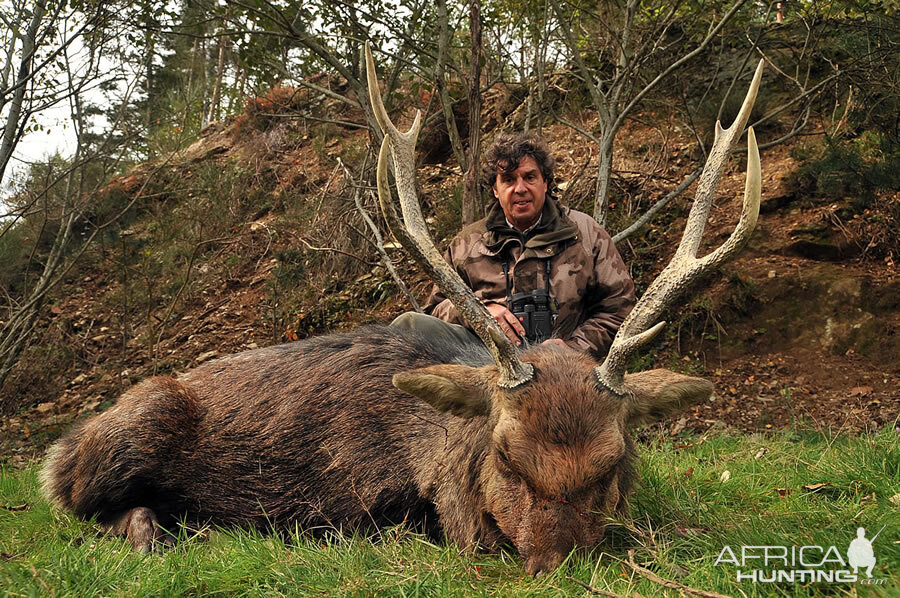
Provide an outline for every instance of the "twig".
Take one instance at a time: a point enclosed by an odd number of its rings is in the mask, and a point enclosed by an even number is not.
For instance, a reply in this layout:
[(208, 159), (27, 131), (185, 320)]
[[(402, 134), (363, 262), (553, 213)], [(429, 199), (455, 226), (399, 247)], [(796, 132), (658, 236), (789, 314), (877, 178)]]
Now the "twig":
[(634, 550), (628, 550), (628, 564), (635, 572), (652, 581), (667, 588), (677, 589), (688, 593), (692, 595), (699, 596), (706, 598), (730, 598), (729, 596), (713, 592), (692, 588), (674, 581), (663, 578), (648, 570), (636, 564), (634, 560)]
[(571, 128), (593, 142), (597, 145), (602, 147), (602, 142), (586, 129), (553, 112), (553, 116), (558, 122)]
[(258, 115), (270, 118), (300, 118), (331, 124), (335, 124), (347, 128), (367, 129), (368, 125), (349, 121), (330, 119), (314, 116), (308, 113), (302, 112), (297, 112), (295, 113), (258, 113)]
[(154, 331), (151, 327), (151, 332), (154, 336), (151, 347), (151, 356), (153, 360), (153, 374), (155, 375), (158, 370), (158, 347), (167, 323), (173, 312), (176, 304), (190, 281), (192, 268), (200, 249), (204, 246), (228, 240), (228, 237), (219, 237), (202, 241), (196, 244), (188, 262), (185, 273), (185, 277), (169, 304), (164, 316), (160, 321), (159, 328)]
[(297, 235), (297, 239), (306, 246), (309, 250), (319, 252), (334, 252), (354, 259), (370, 267), (375, 267), (377, 263), (370, 262), (356, 255), (336, 248), (326, 247), (315, 247), (308, 242), (301, 236)]
[(593, 594), (598, 595), (605, 596), (609, 598), (627, 598), (627, 596), (599, 589), (591, 586), (571, 576), (566, 576), (566, 578), (575, 583), (581, 586), (586, 590)]
[[(374, 222), (370, 217), (363, 205), (361, 199), (361, 191), (359, 187), (355, 187), (353, 198), (357, 209), (376, 239), (375, 247), (388, 271), (395, 282), (417, 313), (424, 313), (416, 300), (410, 292), (407, 286), (394, 268), (393, 264), (384, 247), (383, 238)], [(338, 158), (338, 164), (343, 168), (346, 180), (348, 185), (354, 185), (354, 181), (349, 170), (344, 164), (340, 158)], [(362, 166), (365, 168), (365, 161)]]
[(580, 170), (572, 177), (562, 194), (559, 200), (565, 206), (565, 201), (571, 191), (583, 175), (590, 163), (593, 157), (592, 149), (588, 146), (587, 158)]
[(331, 98), (345, 103), (354, 108), (360, 109), (362, 108), (359, 103), (345, 96), (311, 82), (304, 79), (293, 79), (293, 82)]
[(676, 188), (654, 204), (646, 212), (627, 228), (613, 236), (613, 242), (616, 243), (626, 238), (645, 224), (661, 209), (671, 201), (677, 197), (686, 189), (700, 176), (703, 168), (697, 168), (680, 183)]
[(338, 171), (340, 167), (340, 164), (336, 164), (334, 168), (331, 175), (323, 188), (322, 193), (317, 206), (314, 219), (312, 225), (315, 226), (321, 213), (321, 209), (329, 187), (336, 176)]

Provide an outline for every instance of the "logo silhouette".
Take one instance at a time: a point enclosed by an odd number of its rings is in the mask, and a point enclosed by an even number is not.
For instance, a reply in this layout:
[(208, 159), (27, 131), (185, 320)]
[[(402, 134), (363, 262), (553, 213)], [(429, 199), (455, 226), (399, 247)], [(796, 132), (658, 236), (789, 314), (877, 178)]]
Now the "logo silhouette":
[(874, 553), (872, 544), (884, 528), (884, 525), (880, 531), (869, 541), (865, 536), (865, 528), (861, 527), (857, 528), (857, 537), (850, 544), (847, 551), (848, 562), (853, 569), (854, 573), (858, 573), (858, 568), (865, 568), (867, 577), (871, 578), (873, 569), (876, 563), (876, 559)]

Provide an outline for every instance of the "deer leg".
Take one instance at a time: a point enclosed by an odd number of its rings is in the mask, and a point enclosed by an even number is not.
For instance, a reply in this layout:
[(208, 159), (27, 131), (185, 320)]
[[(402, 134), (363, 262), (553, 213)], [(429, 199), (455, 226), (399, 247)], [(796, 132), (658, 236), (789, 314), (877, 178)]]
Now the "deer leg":
[(148, 507), (137, 507), (124, 512), (110, 522), (102, 525), (105, 532), (111, 534), (125, 537), (136, 551), (146, 554), (150, 552), (156, 543), (169, 541), (168, 535), (160, 528), (156, 514)]

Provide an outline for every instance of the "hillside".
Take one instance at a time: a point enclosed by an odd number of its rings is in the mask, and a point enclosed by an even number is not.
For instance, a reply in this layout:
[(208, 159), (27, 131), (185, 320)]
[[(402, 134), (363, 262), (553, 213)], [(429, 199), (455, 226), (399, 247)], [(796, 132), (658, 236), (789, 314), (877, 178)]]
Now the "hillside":
[[(141, 165), (103, 189), (97, 204), (141, 198), (120, 228), (87, 254), (56, 293), (33, 344), (6, 385), (4, 403), (18, 408), (0, 427), (3, 457), (17, 463), (33, 458), (72, 421), (107, 408), (127, 387), (152, 374), (179, 372), (217, 356), (371, 322), (384, 322), (410, 308), (380, 262), (352, 199), (360, 180), (349, 180), (337, 160), (358, 169), (369, 143), (367, 131), (346, 124), (362, 120), (329, 100), (320, 105), (320, 122), (296, 116), (310, 101), (306, 94), (278, 88), (249, 103), (246, 113), (207, 128), (194, 144), (165, 158)], [(798, 191), (795, 174), (809, 141), (797, 139), (763, 152), (763, 205), (759, 225), (748, 248), (672, 316), (663, 339), (642, 356), (640, 367), (667, 367), (708, 377), (717, 384), (714, 400), (670, 424), (672, 433), (721, 427), (758, 431), (798, 426), (854, 432), (896, 425), (900, 404), (900, 276), (892, 253), (880, 254), (870, 220), (847, 209), (853, 198), (826, 202)], [(660, 138), (666, 117), (645, 114), (629, 123), (620, 135), (615, 164), (618, 174), (611, 229), (639, 215), (638, 195), (652, 200), (671, 189), (696, 163), (689, 133), (674, 125)], [(461, 176), (447, 149), (446, 134), (437, 125), (424, 132), (418, 184), (439, 244), (447, 242), (458, 228)], [(682, 228), (690, 190), (643, 232), (619, 245), (641, 291), (670, 257)], [(556, 153), (564, 202), (588, 210), (593, 183), (583, 167), (592, 151), (578, 134), (559, 123), (544, 130)], [(723, 178), (706, 235), (708, 246), (720, 244), (735, 223), (743, 188), (743, 166), (735, 158)], [(491, 89), (484, 108), (489, 138), (500, 127), (518, 125), (520, 99)], [(390, 250), (403, 278), (421, 301), (431, 284), (399, 249)], [(372, 216), (376, 207), (368, 189), (358, 189)], [(885, 199), (896, 205), (900, 194)]]

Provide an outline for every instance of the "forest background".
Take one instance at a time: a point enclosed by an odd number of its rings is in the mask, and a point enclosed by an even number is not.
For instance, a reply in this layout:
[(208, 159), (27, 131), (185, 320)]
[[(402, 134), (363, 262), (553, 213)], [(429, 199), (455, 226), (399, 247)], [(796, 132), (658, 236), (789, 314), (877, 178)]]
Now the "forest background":
[[(592, 214), (612, 232), (641, 290), (666, 260), (717, 119), (729, 124), (752, 66), (761, 58), (768, 65), (762, 93), (751, 119), (762, 142), (764, 161), (763, 221), (746, 256), (720, 273), (713, 290), (684, 306), (644, 364), (683, 361), (723, 385), (741, 416), (707, 412), (705, 419), (754, 429), (812, 416), (807, 408), (784, 408), (786, 395), (812, 396), (822, 425), (841, 424), (849, 395), (860, 403), (848, 426), (887, 425), (896, 413), (897, 338), (898, 172), (900, 113), (898, 17), (893, 2), (753, 2), (532, 2), (308, 2), (5, 2), (0, 77), (0, 172), (10, 180), (0, 221), (0, 408), (6, 417), (40, 408), (36, 415), (71, 416), (100, 409), (138, 378), (178, 370), (216, 354), (388, 318), (421, 302), (430, 285), (393, 245), (374, 206), (372, 148), (379, 142), (360, 73), (360, 45), (369, 39), (379, 52), (387, 106), (402, 119), (420, 108), (427, 119), (419, 146), (420, 190), (439, 244), (482, 213), (487, 197), (476, 183), (481, 146), (501, 129), (536, 130), (548, 135), (559, 157), (561, 201)], [(74, 150), (13, 168), (18, 143), (48, 132), (46, 114), (66, 110)], [(708, 237), (727, 229), (731, 195), (727, 176)], [(740, 176), (737, 157), (729, 174)]]
[[(724, 420), (750, 429), (784, 422), (785, 409), (740, 398), (776, 398), (779, 406), (790, 388), (838, 401), (820, 411), (823, 425), (839, 423), (841, 394), (864, 401), (851, 426), (890, 424), (898, 350), (896, 269), (899, 235), (900, 112), (898, 15), (892, 2), (765, 3), (753, 2), (534, 2), (306, 2), (5, 2), (3, 12), (0, 170), (8, 180), (0, 229), (0, 408), (6, 417), (41, 405), (44, 416), (98, 409), (143, 375), (177, 371), (206, 356), (388, 318), (424, 299), (429, 284), (392, 244), (374, 203), (372, 149), (379, 141), (360, 72), (360, 45), (370, 39), (379, 54), (387, 106), (402, 119), (420, 108), (427, 118), (418, 153), (421, 195), (439, 244), (481, 214), (488, 198), (476, 183), (481, 146), (501, 129), (538, 130), (549, 137), (559, 158), (560, 199), (608, 226), (642, 290), (668, 257), (717, 120), (730, 123), (752, 68), (760, 58), (767, 63), (763, 91), (751, 118), (762, 144), (764, 166), (763, 221), (745, 259), (720, 273), (713, 290), (686, 305), (644, 364), (691, 360), (755, 415)], [(26, 163), (11, 161), (21, 140), (46, 134), (50, 115), (67, 111), (71, 152)], [(730, 196), (727, 176), (708, 238), (728, 225)], [(835, 380), (816, 366), (834, 360)], [(737, 148), (731, 175), (743, 169)], [(783, 375), (773, 382), (765, 373), (780, 368)]]

